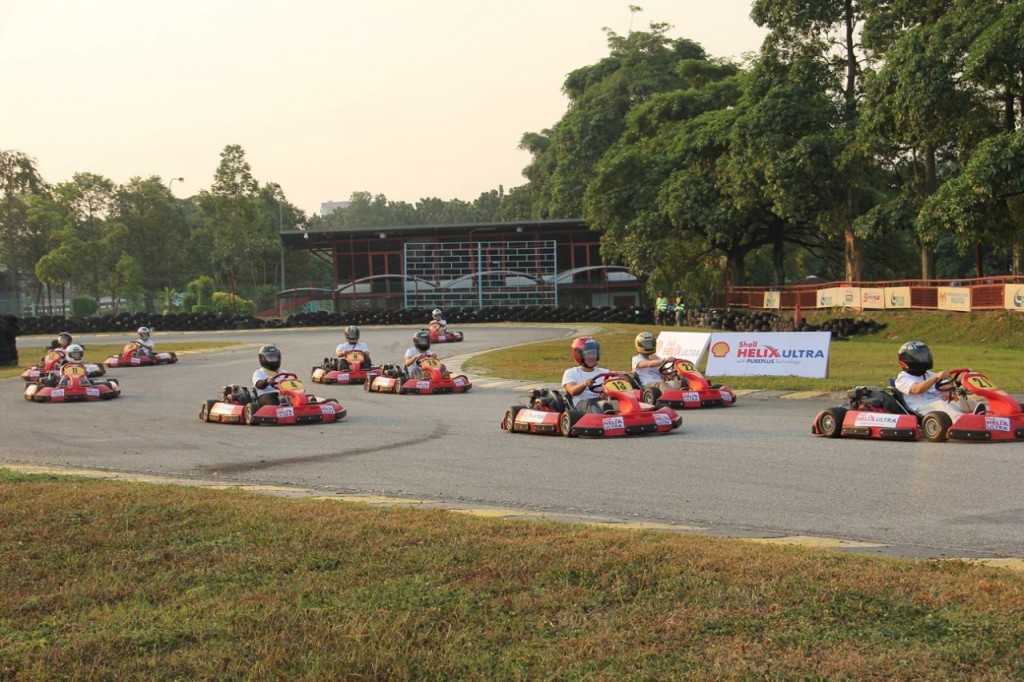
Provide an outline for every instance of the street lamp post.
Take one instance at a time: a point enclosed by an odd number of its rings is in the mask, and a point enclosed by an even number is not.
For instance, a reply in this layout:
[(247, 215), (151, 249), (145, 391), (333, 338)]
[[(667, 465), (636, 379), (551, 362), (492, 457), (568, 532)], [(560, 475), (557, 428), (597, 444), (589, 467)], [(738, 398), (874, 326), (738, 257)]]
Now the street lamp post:
[(174, 182), (176, 181), (180, 182), (184, 182), (184, 178), (182, 177), (178, 177), (176, 178), (171, 178), (168, 183), (168, 189), (170, 193), (172, 188)]

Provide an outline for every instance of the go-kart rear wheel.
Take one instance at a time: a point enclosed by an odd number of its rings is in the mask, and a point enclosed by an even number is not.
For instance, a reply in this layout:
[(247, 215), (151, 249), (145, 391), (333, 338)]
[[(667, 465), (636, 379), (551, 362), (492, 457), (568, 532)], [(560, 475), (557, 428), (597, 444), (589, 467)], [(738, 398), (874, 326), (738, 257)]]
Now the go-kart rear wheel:
[(820, 434), (829, 438), (835, 438), (841, 436), (842, 426), (847, 410), (840, 407), (835, 407), (824, 410), (819, 414), (817, 426)]
[(947, 413), (940, 411), (934, 411), (926, 414), (923, 418), (921, 424), (921, 428), (924, 436), (931, 442), (942, 442), (946, 440), (947, 433), (952, 424), (952, 419)]
[(656, 387), (651, 387), (643, 391), (642, 398), (643, 402), (653, 405), (657, 405), (657, 401), (661, 396), (661, 390)]
[(506, 412), (502, 425), (503, 430), (510, 432), (514, 432), (514, 427), (515, 419), (518, 414), (523, 408), (519, 405), (510, 407)]
[(574, 414), (571, 410), (567, 410), (562, 413), (559, 421), (559, 425), (561, 434), (566, 437), (572, 437), (572, 428), (578, 419), (578, 416)]
[(202, 406), (199, 415), (199, 420), (206, 422), (211, 422), (213, 421), (211, 413), (213, 405), (218, 401), (210, 399), (206, 401)]
[(255, 413), (258, 408), (258, 403), (250, 402), (244, 406), (242, 418), (244, 424), (252, 426), (252, 425), (256, 425), (255, 418)]

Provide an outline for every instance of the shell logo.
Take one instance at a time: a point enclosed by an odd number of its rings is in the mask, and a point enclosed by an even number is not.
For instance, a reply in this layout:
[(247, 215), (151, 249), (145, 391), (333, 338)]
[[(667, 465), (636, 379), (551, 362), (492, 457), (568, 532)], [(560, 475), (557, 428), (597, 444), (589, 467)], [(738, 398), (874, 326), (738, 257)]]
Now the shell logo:
[(714, 343), (710, 350), (714, 357), (719, 358), (725, 357), (731, 351), (729, 344), (723, 341)]

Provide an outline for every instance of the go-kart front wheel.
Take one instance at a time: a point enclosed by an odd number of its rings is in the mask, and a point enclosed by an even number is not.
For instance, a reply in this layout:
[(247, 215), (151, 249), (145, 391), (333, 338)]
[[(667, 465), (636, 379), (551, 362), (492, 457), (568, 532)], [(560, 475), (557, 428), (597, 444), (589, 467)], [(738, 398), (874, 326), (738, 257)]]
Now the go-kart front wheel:
[(510, 432), (514, 431), (515, 418), (523, 406), (512, 406), (506, 411), (502, 425), (503, 430)]
[(938, 411), (926, 413), (921, 422), (921, 428), (924, 435), (930, 442), (944, 442), (947, 438), (947, 433), (952, 424), (952, 419), (946, 412)]
[(244, 406), (242, 418), (244, 424), (249, 426), (256, 425), (255, 418), (255, 412), (258, 408), (258, 403), (250, 402)]
[(656, 387), (652, 387), (644, 390), (642, 397), (642, 401), (652, 405), (656, 405), (658, 400), (661, 396), (661, 391)]
[(846, 413), (846, 409), (839, 407), (834, 407), (824, 410), (819, 414), (817, 426), (820, 434), (829, 438), (835, 438), (841, 436), (842, 426)]
[(207, 400), (201, 407), (199, 415), (199, 420), (206, 422), (213, 422), (211, 412), (213, 405), (218, 401), (212, 400)]

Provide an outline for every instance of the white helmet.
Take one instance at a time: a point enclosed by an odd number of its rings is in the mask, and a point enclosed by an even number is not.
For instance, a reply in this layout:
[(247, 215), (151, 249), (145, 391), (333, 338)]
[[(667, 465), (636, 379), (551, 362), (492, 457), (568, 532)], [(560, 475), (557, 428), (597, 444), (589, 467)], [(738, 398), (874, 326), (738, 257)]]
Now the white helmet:
[(437, 308), (432, 311), (432, 315), (433, 319), (439, 321), (442, 319), (443, 313), (441, 309)]
[(66, 353), (69, 360), (76, 362), (81, 362), (84, 358), (84, 348), (78, 344), (72, 344), (67, 347)]
[(143, 327), (138, 328), (137, 332), (139, 336), (142, 340), (148, 340), (151, 333), (151, 329), (145, 326), (141, 326)]

